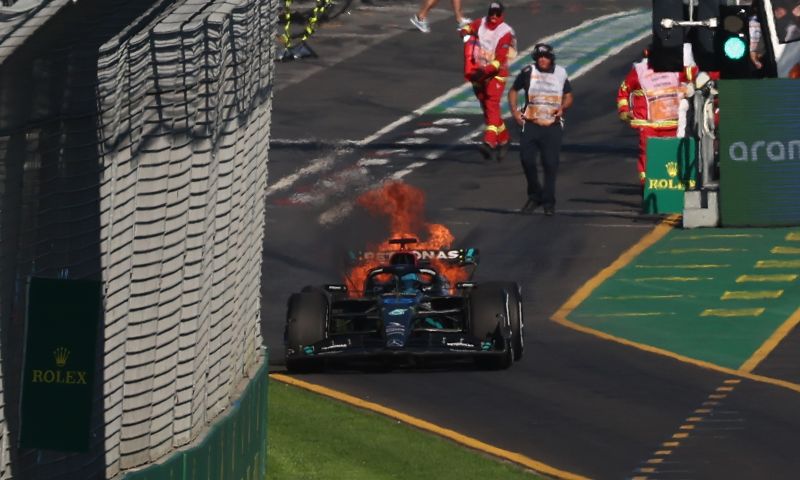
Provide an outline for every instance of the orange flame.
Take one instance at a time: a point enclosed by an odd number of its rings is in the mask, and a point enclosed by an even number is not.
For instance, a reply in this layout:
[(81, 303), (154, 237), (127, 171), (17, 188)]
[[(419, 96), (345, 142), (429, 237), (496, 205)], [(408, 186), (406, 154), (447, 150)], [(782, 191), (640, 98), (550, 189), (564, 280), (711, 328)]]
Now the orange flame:
[[(388, 240), (394, 238), (417, 238), (419, 242), (410, 246), (413, 250), (435, 250), (451, 248), (454, 237), (448, 228), (441, 224), (427, 223), (424, 219), (425, 196), (423, 191), (402, 182), (385, 183), (382, 187), (364, 193), (357, 200), (357, 204), (372, 214), (390, 217), (390, 236), (378, 245), (368, 248), (377, 251), (396, 251), (398, 246), (390, 244)], [(375, 259), (363, 261), (351, 269), (346, 279), (348, 290), (354, 294), (361, 291), (369, 271), (380, 265), (380, 261)], [(447, 263), (437, 259), (431, 259), (431, 266), (446, 278), (453, 285), (468, 278), (468, 272), (460, 266)], [(427, 238), (422, 238), (421, 232), (427, 233)]]

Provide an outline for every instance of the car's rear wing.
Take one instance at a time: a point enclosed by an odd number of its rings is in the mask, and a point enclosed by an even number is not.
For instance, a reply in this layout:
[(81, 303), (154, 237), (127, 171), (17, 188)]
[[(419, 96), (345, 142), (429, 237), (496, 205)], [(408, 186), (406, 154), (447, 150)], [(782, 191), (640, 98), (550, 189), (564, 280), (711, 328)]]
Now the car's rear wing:
[[(453, 265), (464, 266), (477, 266), (479, 262), (479, 250), (476, 248), (463, 248), (459, 249), (423, 249), (403, 250), (415, 255), (421, 265), (430, 264), (433, 262), (441, 262)], [(347, 260), (350, 265), (356, 265), (374, 262), (380, 264), (386, 264), (389, 262), (391, 255), (397, 252), (397, 250), (392, 251), (349, 251)]]

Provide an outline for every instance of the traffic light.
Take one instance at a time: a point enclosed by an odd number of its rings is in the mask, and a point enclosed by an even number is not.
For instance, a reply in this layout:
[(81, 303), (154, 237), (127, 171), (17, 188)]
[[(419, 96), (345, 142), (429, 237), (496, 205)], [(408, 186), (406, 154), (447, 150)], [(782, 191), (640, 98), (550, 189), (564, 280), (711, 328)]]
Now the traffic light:
[[(688, 40), (692, 45), (692, 51), (695, 62), (702, 71), (719, 71), (719, 65), (718, 50), (716, 45), (717, 29), (708, 27), (694, 27), (689, 31)], [(720, 11), (720, 0), (700, 0), (696, 5), (694, 19), (707, 22), (713, 19), (719, 23)]]
[(720, 6), (719, 23), (715, 35), (715, 47), (721, 78), (749, 78), (751, 71), (749, 53), (749, 21), (750, 13), (748, 8), (744, 6)]
[(667, 28), (662, 24), (662, 20), (682, 21), (684, 17), (684, 8), (682, 0), (652, 0), (652, 39), (651, 50), (649, 54), (649, 66), (656, 71), (680, 71), (683, 66), (684, 27), (677, 27)]

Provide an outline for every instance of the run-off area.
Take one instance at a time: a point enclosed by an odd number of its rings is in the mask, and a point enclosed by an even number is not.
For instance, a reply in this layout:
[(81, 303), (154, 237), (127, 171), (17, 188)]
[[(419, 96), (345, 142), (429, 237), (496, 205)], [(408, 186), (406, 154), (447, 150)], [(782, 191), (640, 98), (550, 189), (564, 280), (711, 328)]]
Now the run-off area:
[(673, 230), (596, 288), (587, 299), (569, 314), (569, 321), (623, 339), (731, 369), (740, 369), (787, 322), (795, 316), (800, 303), (800, 230), (785, 228), (772, 229), (729, 229), (709, 231)]

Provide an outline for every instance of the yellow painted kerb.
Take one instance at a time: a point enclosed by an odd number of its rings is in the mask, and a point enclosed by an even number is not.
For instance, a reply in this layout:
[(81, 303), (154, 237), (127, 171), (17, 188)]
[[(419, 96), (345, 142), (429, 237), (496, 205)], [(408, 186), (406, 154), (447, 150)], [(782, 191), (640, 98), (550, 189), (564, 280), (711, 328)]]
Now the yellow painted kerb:
[(375, 403), (366, 401), (348, 394), (319, 385), (303, 381), (287, 375), (272, 373), (269, 378), (332, 398), (354, 406), (375, 412), (449, 439), (463, 445), (509, 461), (546, 475), (565, 480), (588, 480), (587, 478), (573, 473), (561, 470), (530, 458), (521, 454), (498, 448), (454, 431)]

